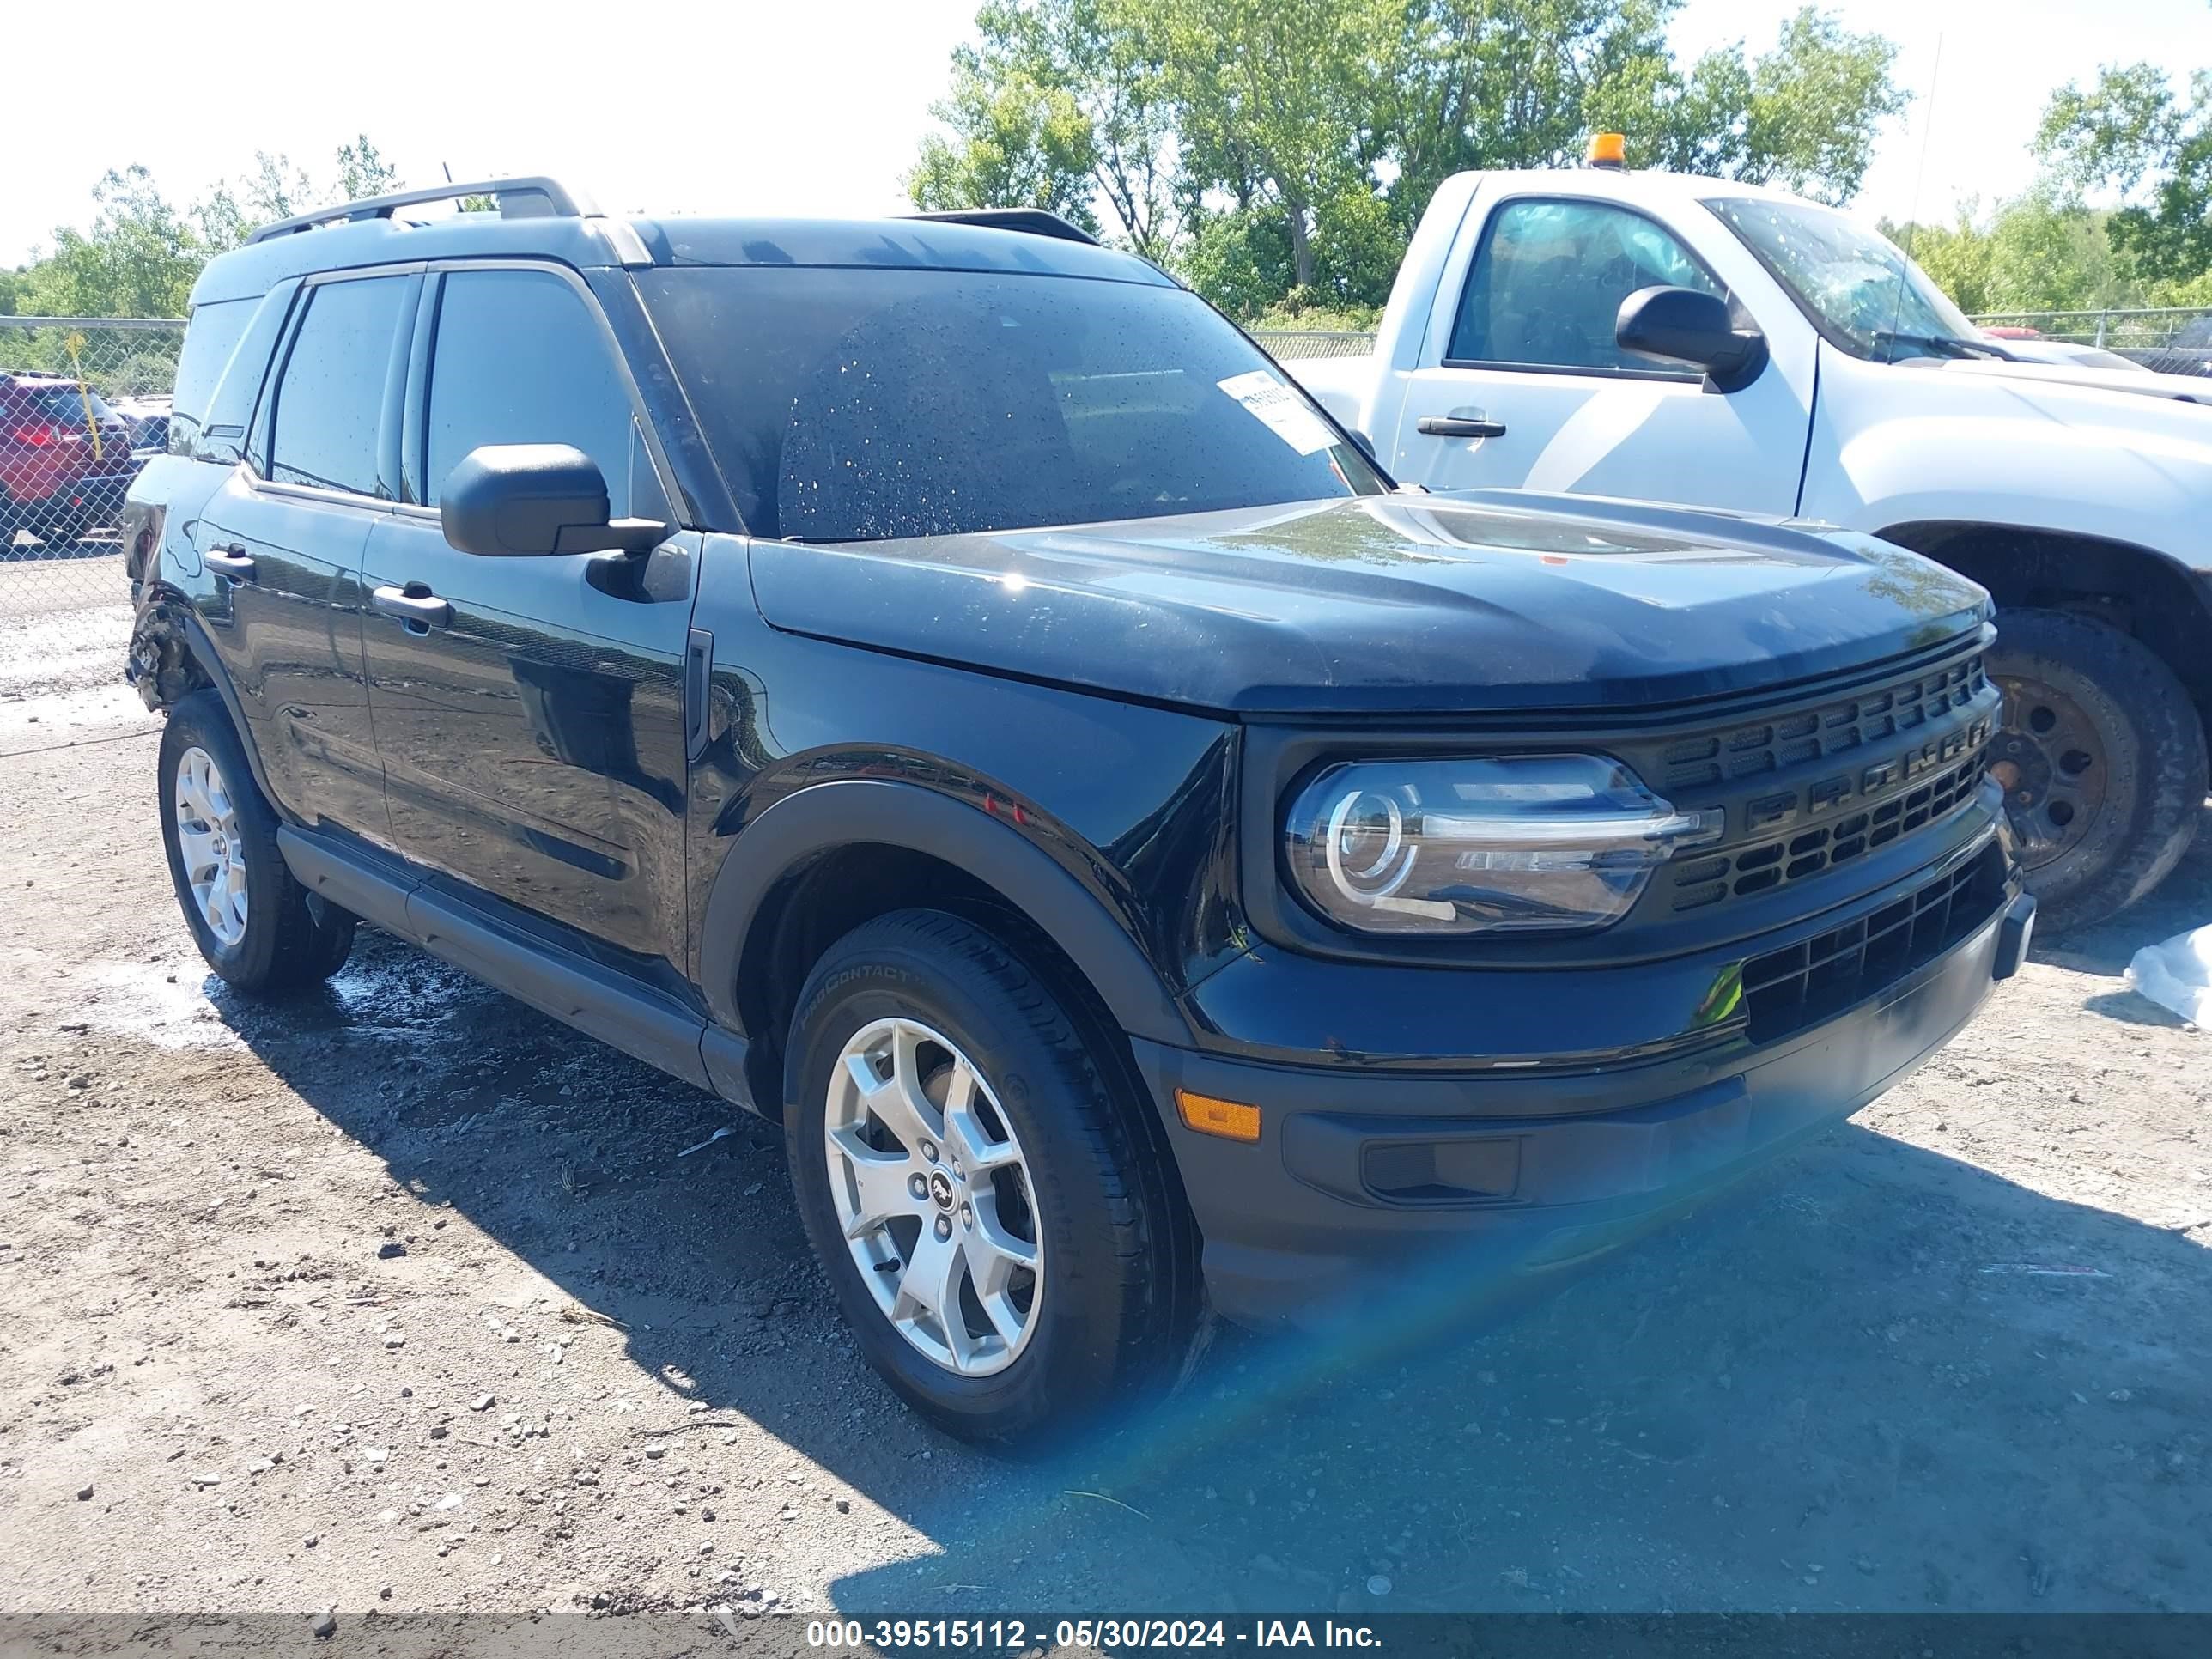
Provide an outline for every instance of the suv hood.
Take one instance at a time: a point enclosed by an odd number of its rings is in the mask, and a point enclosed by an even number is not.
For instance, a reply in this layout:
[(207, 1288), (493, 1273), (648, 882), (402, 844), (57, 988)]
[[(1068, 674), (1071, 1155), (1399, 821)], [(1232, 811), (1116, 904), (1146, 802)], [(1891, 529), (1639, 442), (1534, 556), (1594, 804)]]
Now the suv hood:
[(977, 669), (1158, 702), (1239, 713), (1411, 713), (1638, 706), (1741, 691), (1852, 668), (1948, 640), (1987, 618), (1983, 590), (1905, 550), (1857, 533), (1651, 506), (1495, 490), (1364, 498), (1088, 526), (826, 546), (757, 541), (750, 550), (756, 598), (768, 622), (789, 631)]

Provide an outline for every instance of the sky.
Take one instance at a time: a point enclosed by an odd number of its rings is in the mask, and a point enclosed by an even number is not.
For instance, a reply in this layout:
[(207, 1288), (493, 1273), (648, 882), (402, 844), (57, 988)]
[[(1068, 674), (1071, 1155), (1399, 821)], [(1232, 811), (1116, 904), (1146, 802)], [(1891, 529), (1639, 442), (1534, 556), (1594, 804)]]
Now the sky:
[[(53, 226), (89, 219), (91, 187), (106, 167), (143, 161), (172, 201), (191, 202), (223, 176), (249, 173), (257, 149), (283, 153), (325, 175), (337, 146), (366, 131), (413, 185), (510, 173), (552, 173), (613, 211), (866, 215), (902, 210), (900, 180), (945, 82), (948, 52), (970, 31), (976, 0), (636, 0), (620, 9), (553, 0), (497, 7), (459, 0), (298, 0), (281, 7), (240, 0), (210, 13), (139, 0), (109, 0), (88, 40), (80, 4), (18, 0), (9, 23), (11, 62), (40, 66), (45, 86), (81, 88), (90, 106), (83, 121), (41, 118), (33, 149), (21, 131), (0, 178), (0, 264), (15, 264), (52, 240)], [(2049, 91), (2106, 62), (2162, 61), (2180, 74), (2212, 64), (2212, 5), (2206, 0), (1826, 0), (1850, 28), (1883, 33), (1899, 46), (1896, 73), (1915, 102), (1885, 130), (1856, 209), (1868, 216), (1937, 216), (1963, 197), (1993, 200), (2023, 188), (2034, 171), (2027, 147)], [(1739, 39), (1765, 47), (1797, 0), (1687, 0), (1672, 34), (1682, 58)], [(611, 16), (625, 25), (618, 39), (603, 35)]]

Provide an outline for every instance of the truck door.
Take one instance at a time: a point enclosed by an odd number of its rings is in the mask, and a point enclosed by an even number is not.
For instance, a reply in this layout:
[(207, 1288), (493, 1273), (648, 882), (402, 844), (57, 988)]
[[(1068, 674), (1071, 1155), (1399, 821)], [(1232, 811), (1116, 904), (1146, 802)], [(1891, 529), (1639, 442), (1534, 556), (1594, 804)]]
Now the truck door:
[(1626, 295), (1652, 284), (1684, 285), (1727, 297), (1728, 288), (1682, 240), (1645, 212), (1607, 201), (1571, 196), (1515, 195), (1493, 201), (1471, 235), (1462, 233), (1419, 366), (1409, 377), (1398, 431), (1389, 436), (1400, 477), (1439, 489), (1506, 485), (1785, 515), (1796, 512), (1812, 404), (1811, 365), (1784, 361), (1795, 340), (1769, 340), (1777, 355), (1752, 384), (1728, 395), (1709, 389), (1696, 369), (1666, 366), (1623, 351), (1614, 341), (1615, 314)]

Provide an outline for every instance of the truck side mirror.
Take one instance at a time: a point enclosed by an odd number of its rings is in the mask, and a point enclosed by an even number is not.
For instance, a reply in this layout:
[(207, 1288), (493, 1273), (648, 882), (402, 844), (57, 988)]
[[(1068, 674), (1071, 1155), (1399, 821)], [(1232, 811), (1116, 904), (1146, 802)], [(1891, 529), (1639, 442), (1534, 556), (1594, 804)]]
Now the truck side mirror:
[(1624, 351), (1669, 362), (1686, 362), (1705, 370), (1717, 390), (1730, 392), (1751, 383), (1765, 366), (1768, 351), (1763, 334), (1754, 326), (1736, 329), (1727, 302), (1710, 294), (1683, 287), (1658, 285), (1638, 289), (1622, 301), (1616, 319), (1616, 342)]
[(497, 556), (615, 552), (645, 554), (669, 534), (669, 526), (655, 520), (611, 519), (609, 491), (599, 465), (574, 446), (551, 444), (484, 445), (470, 451), (453, 470), (441, 492), (440, 515), (447, 542), (465, 553)]

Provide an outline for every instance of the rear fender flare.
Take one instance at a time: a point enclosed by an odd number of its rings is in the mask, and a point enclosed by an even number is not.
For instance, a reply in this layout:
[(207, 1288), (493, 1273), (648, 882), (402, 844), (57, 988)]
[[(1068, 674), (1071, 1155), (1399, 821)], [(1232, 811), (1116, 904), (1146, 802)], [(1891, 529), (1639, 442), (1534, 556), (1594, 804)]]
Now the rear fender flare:
[(173, 640), (185, 653), (220, 697), (248, 760), (255, 784), (282, 820), (291, 822), (271, 788), (252, 730), (231, 678), (204, 623), (187, 597), (171, 589), (163, 589), (144, 605), (134, 625), (131, 653), (133, 679), (150, 708), (166, 708), (185, 692), (171, 696), (165, 688), (147, 683), (147, 672), (158, 665), (142, 663), (142, 647), (156, 652)]

